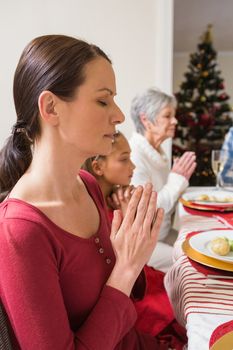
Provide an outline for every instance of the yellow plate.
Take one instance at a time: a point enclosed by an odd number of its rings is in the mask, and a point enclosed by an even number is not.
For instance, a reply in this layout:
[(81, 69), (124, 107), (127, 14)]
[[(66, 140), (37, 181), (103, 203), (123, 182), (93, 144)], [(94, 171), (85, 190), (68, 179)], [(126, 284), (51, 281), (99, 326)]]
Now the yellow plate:
[(233, 211), (233, 206), (227, 207), (226, 208), (222, 207), (221, 210), (217, 209), (216, 210), (212, 207), (210, 208), (203, 206), (200, 204), (193, 204), (190, 202), (182, 198), (180, 198), (180, 202), (185, 206), (193, 209), (207, 211), (219, 211), (224, 212), (229, 211)]
[(211, 350), (232, 350), (233, 348), (233, 331), (230, 332), (224, 335), (214, 343), (210, 349)]
[(182, 248), (184, 252), (187, 256), (193, 260), (206, 266), (207, 266), (223, 270), (228, 271), (233, 271), (233, 264), (206, 256), (198, 252), (191, 247), (189, 243), (189, 239), (187, 239), (183, 242), (182, 247)]

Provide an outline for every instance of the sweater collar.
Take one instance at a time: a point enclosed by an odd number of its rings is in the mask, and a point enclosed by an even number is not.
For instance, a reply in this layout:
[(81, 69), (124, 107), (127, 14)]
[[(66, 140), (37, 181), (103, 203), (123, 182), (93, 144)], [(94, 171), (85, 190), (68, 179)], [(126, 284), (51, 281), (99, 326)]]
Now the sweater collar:
[(161, 161), (161, 157), (163, 161), (167, 163), (168, 161), (167, 157), (165, 153), (162, 148), (163, 147), (159, 147), (159, 150), (154, 149), (153, 147), (144, 136), (138, 133), (134, 132), (131, 139), (132, 143), (140, 147), (144, 152), (147, 156), (153, 160), (157, 161), (159, 157), (160, 161)]

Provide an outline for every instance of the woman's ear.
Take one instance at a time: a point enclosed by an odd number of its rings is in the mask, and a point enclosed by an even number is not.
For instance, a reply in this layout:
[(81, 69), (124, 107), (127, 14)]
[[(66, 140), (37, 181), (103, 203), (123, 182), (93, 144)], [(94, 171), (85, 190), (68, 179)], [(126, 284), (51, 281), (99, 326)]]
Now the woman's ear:
[(92, 167), (94, 174), (96, 174), (98, 176), (103, 176), (104, 172), (103, 161), (99, 160), (93, 160), (92, 163)]
[(59, 116), (56, 110), (56, 106), (58, 97), (51, 92), (49, 91), (43, 91), (40, 95), (38, 101), (38, 105), (40, 113), (41, 118), (48, 123), (53, 126), (54, 126), (58, 125), (59, 121)]
[(144, 127), (146, 131), (150, 131), (151, 129), (152, 124), (149, 120), (145, 114), (141, 114), (140, 116), (140, 120)]

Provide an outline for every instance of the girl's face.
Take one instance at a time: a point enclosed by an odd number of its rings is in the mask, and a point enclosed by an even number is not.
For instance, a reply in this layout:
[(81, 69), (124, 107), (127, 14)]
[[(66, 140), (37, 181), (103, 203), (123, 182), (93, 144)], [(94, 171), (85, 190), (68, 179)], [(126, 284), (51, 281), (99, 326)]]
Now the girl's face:
[(115, 144), (113, 147), (113, 151), (102, 161), (102, 171), (103, 175), (102, 175), (107, 182), (112, 185), (117, 185), (126, 186), (130, 184), (133, 173), (134, 168), (135, 170), (135, 166), (130, 158), (131, 150), (129, 145), (126, 139), (121, 135), (119, 135)]
[(61, 140), (69, 149), (71, 153), (86, 159), (87, 158), (99, 154), (105, 155), (110, 153), (112, 149), (112, 144), (113, 136), (116, 131), (115, 129), (116, 125), (124, 121), (124, 116), (114, 100), (116, 93), (116, 88), (114, 72), (111, 65), (106, 59), (98, 57), (86, 65), (85, 72), (86, 79), (84, 83), (77, 89), (74, 100), (68, 102), (60, 100), (57, 108), (60, 116), (59, 131)]

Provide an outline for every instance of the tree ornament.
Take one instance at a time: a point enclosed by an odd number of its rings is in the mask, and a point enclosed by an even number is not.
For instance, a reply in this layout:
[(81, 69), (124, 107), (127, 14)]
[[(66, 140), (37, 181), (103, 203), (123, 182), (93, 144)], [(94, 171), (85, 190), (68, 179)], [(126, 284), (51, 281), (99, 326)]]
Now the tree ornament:
[(192, 112), (189, 112), (188, 115), (190, 118), (195, 119), (196, 119), (196, 113)]
[(202, 74), (203, 77), (207, 77), (209, 74), (209, 72), (208, 71), (204, 71)]
[(194, 119), (191, 118), (187, 120), (187, 123), (188, 127), (192, 128), (197, 125), (197, 121)]
[[(211, 118), (210, 114), (206, 113), (204, 113), (200, 115), (199, 118), (199, 124), (205, 127), (209, 127), (212, 123), (212, 116)], [(209, 159), (207, 158), (206, 158), (207, 160)]]
[(223, 102), (225, 100), (228, 99), (228, 95), (226, 93), (222, 93), (219, 97)]
[(201, 102), (205, 102), (206, 101), (206, 97), (205, 96), (201, 96), (200, 99)]

